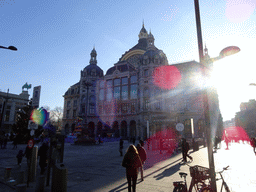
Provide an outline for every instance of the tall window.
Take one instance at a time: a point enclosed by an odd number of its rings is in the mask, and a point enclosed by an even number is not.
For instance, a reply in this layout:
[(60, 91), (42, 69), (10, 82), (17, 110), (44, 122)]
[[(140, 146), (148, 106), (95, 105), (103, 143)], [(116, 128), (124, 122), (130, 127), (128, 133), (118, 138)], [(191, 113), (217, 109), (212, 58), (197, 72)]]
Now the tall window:
[(94, 104), (90, 104), (89, 112), (90, 114), (94, 114), (95, 112), (95, 105)]
[(131, 85), (130, 88), (130, 98), (133, 99), (137, 99), (137, 84), (133, 84), (135, 85)]
[(120, 86), (116, 87), (114, 87), (114, 98), (116, 99), (120, 99)]
[(73, 110), (73, 118), (77, 117), (76, 116), (76, 110)]
[(131, 84), (136, 83), (137, 83), (137, 76), (131, 76), (130, 78), (130, 82)]
[(120, 86), (121, 80), (119, 79), (114, 79), (114, 98), (116, 99), (120, 99)]
[(122, 80), (122, 85), (127, 85), (128, 83), (128, 78), (127, 77), (123, 77)]
[(100, 81), (99, 85), (100, 83), (100, 88), (104, 88), (105, 82), (104, 81)]
[(114, 79), (114, 86), (119, 86), (120, 84), (120, 79)]
[(157, 100), (155, 104), (155, 108), (158, 109), (162, 108), (161, 107), (160, 108), (161, 104), (160, 100)]
[(67, 101), (67, 107), (70, 107), (70, 101)]
[(107, 90), (107, 94), (106, 96), (107, 98), (106, 97), (107, 101), (111, 101), (113, 96), (112, 87), (108, 87)]
[(107, 80), (107, 87), (112, 87), (112, 80)]
[(144, 99), (144, 109), (149, 109), (149, 99)]
[(67, 110), (66, 114), (66, 118), (69, 118), (69, 110)]
[(104, 100), (104, 89), (100, 89), (99, 94), (99, 99), (100, 101)]
[(77, 106), (77, 100), (74, 100), (73, 102), (73, 106)]
[(123, 87), (122, 85), (122, 100), (127, 100), (128, 98), (128, 85), (124, 85)]

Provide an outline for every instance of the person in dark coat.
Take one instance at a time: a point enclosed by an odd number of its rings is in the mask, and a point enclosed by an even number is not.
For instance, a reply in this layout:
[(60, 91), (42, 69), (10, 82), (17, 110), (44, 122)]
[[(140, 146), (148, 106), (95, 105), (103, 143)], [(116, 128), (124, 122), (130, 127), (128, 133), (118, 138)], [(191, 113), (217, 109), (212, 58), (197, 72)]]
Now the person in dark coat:
[(27, 166), (29, 167), (31, 162), (32, 154), (33, 149), (31, 147), (30, 149), (28, 145), (27, 145), (25, 150), (24, 155), (27, 159)]
[(139, 142), (142, 147), (144, 147), (144, 142), (141, 138), (139, 141)]
[(130, 145), (125, 155), (124, 156), (122, 163), (122, 166), (126, 168), (126, 175), (128, 183), (128, 192), (131, 192), (131, 189), (133, 189), (133, 192), (136, 192), (136, 185), (138, 173), (138, 168), (142, 166), (142, 163), (137, 150), (135, 146), (134, 145)]
[(13, 137), (13, 149), (17, 148), (15, 149), (17, 149), (18, 140), (16, 139), (18, 139), (16, 135)]
[(19, 150), (19, 151), (16, 157), (17, 159), (18, 165), (20, 165), (22, 161), (23, 155), (24, 157), (23, 150)]
[(147, 158), (147, 154), (146, 151), (143, 146), (140, 145), (142, 144), (137, 144), (137, 148), (142, 164), (141, 168), (140, 166), (139, 169), (141, 173), (141, 181), (143, 181), (144, 180), (143, 175), (143, 166)]
[(122, 138), (121, 137), (119, 144), (119, 148), (120, 156), (123, 156), (123, 144), (124, 142)]
[(135, 145), (135, 140), (136, 140), (134, 136), (132, 139), (133, 145)]
[(45, 141), (39, 149), (38, 154), (39, 158), (40, 157), (39, 161), (39, 165), (41, 169), (41, 170), (40, 174), (44, 174), (45, 168), (47, 167), (48, 151), (49, 148), (47, 143)]
[(183, 162), (187, 162), (187, 157), (192, 160), (194, 159), (189, 155), (188, 156), (188, 152), (190, 148), (189, 144), (184, 137), (182, 140), (182, 142), (181, 146), (183, 158)]

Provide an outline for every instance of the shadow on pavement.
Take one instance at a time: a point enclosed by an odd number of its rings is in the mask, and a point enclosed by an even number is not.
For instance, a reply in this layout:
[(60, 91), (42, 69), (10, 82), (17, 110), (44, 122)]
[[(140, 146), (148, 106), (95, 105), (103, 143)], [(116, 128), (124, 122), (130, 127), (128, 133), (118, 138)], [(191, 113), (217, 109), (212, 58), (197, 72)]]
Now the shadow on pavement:
[(177, 164), (171, 167), (166, 169), (161, 173), (153, 177), (157, 180), (163, 179), (164, 177), (168, 177), (176, 173), (176, 172), (180, 170), (181, 164), (177, 163)]

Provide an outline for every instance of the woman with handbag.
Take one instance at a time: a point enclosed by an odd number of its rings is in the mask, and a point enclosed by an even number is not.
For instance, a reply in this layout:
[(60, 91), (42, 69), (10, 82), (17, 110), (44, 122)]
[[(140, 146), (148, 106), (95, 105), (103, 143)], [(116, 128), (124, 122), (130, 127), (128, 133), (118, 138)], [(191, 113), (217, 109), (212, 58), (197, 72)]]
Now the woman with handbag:
[(137, 150), (135, 146), (134, 145), (130, 145), (125, 155), (124, 156), (122, 163), (122, 166), (126, 168), (126, 175), (128, 183), (128, 192), (131, 192), (131, 187), (133, 190), (133, 192), (137, 191), (136, 190), (136, 185), (139, 168), (140, 167), (142, 166), (142, 163)]

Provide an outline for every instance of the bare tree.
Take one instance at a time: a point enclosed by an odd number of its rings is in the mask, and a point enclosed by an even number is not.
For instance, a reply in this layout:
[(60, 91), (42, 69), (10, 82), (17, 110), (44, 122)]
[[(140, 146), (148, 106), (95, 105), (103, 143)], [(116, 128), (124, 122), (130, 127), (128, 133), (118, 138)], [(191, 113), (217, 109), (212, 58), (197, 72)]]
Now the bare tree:
[(59, 131), (61, 128), (62, 121), (63, 115), (63, 108), (61, 107), (56, 107), (52, 110), (50, 110), (50, 120), (55, 127), (57, 128), (55, 129)]

